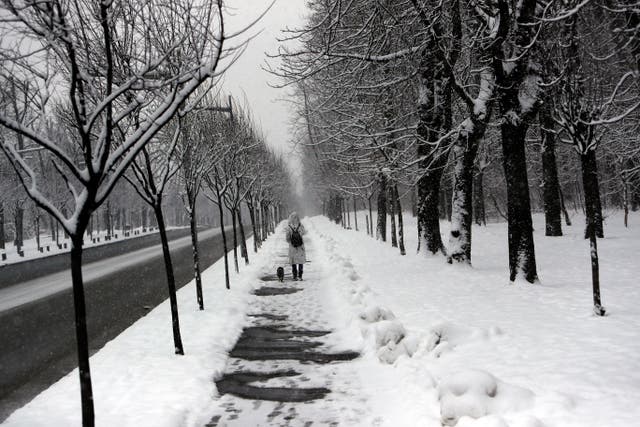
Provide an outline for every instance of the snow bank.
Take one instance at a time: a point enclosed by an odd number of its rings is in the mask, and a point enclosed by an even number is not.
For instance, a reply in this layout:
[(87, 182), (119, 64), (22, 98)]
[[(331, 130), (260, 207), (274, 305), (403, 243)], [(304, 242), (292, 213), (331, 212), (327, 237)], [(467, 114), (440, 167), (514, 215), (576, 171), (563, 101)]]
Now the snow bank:
[(348, 255), (341, 251), (333, 238), (317, 230), (312, 221), (311, 228), (314, 238), (321, 241), (324, 246), (320, 253), (330, 262), (324, 269), (331, 272), (331, 278), (328, 282), (334, 284), (334, 288), (348, 304), (344, 309), (339, 311), (343, 313), (353, 313), (346, 322), (359, 329), (363, 340), (363, 350), (368, 353), (377, 354), (379, 360), (388, 363), (393, 363), (399, 356), (408, 354), (408, 349), (403, 341), (407, 333), (402, 323), (398, 321), (392, 311), (377, 304), (369, 287), (362, 281), (360, 276), (356, 271)]
[[(522, 411), (527, 409), (532, 405), (534, 397), (532, 392), (523, 388), (506, 384), (499, 380), (489, 373), (481, 370), (464, 370), (450, 375), (440, 381), (438, 388), (439, 392), (440, 410), (443, 424), (455, 427), (461, 417), (481, 418), (491, 414)], [(501, 417), (495, 416), (491, 419), (500, 424), (508, 425)]]

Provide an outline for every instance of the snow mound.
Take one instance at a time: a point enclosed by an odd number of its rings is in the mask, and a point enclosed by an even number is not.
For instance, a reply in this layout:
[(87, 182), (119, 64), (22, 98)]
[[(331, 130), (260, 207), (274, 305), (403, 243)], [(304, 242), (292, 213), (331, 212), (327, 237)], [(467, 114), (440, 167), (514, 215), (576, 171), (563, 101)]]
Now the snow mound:
[(379, 306), (373, 306), (375, 307), (370, 307), (364, 311), (360, 314), (360, 318), (370, 323), (376, 322), (382, 320), (394, 320), (395, 316), (390, 310), (383, 308)]
[(350, 257), (340, 253), (344, 249), (333, 238), (316, 230), (315, 224), (311, 223), (308, 230), (312, 230), (323, 243), (324, 255), (331, 261), (333, 277), (332, 282), (341, 284), (338, 288), (342, 296), (355, 315), (353, 320), (359, 324), (361, 334), (366, 343), (366, 351), (377, 356), (382, 363), (393, 364), (401, 356), (411, 356), (419, 345), (419, 341), (413, 338), (408, 340), (408, 334), (402, 323), (398, 321), (392, 311), (379, 305), (376, 297), (367, 284), (363, 283)]
[[(480, 370), (463, 370), (455, 373), (441, 380), (438, 387), (441, 417), (442, 424), (455, 427), (463, 417), (469, 417), (473, 419), (479, 419), (487, 416), (525, 410), (533, 405), (534, 395), (531, 391), (520, 387), (503, 383), (488, 372)], [(498, 417), (489, 417), (481, 426), (501, 427), (507, 424)], [(468, 425), (465, 420), (461, 425)]]
[(393, 364), (402, 356), (410, 356), (411, 354), (409, 350), (403, 341), (399, 342), (389, 341), (387, 344), (379, 348), (377, 352), (378, 359), (383, 362), (389, 364)]
[(437, 358), (444, 353), (460, 345), (476, 341), (485, 341), (503, 334), (502, 330), (498, 327), (493, 326), (487, 329), (471, 327), (465, 327), (449, 322), (443, 322), (433, 325), (429, 330), (426, 339), (425, 350)]
[(373, 327), (375, 331), (376, 345), (379, 348), (385, 346), (390, 343), (397, 344), (406, 336), (406, 331), (402, 324), (396, 320), (383, 320), (378, 322), (374, 323)]

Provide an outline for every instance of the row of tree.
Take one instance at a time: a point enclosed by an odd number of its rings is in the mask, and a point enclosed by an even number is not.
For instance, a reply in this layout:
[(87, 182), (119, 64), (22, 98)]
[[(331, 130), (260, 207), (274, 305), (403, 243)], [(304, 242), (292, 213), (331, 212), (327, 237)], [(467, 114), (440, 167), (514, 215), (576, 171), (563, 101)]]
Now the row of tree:
[[(217, 205), (225, 244), (226, 288), (230, 287), (224, 214), (227, 210), (232, 218), (234, 261), (238, 272), (238, 245), (247, 264), (249, 260), (243, 214), (248, 212), (254, 237), (254, 252), (273, 229), (288, 199), (289, 179), (283, 161), (269, 150), (248, 112), (231, 105), (223, 105), (214, 94), (216, 81), (243, 51), (248, 39), (240, 33), (230, 34), (225, 31), (223, 0), (207, 2), (174, 0), (154, 0), (145, 2), (40, 0), (36, 1), (7, 1), (0, 3), (0, 146), (13, 173), (2, 169), (2, 185), (15, 195), (9, 202), (21, 209), (29, 203), (57, 222), (71, 242), (71, 266), (83, 425), (94, 426), (94, 410), (89, 358), (82, 265), (83, 239), (101, 212), (109, 223), (114, 206), (128, 203), (116, 200), (119, 193), (126, 193), (125, 180), (138, 195), (158, 227), (164, 255), (176, 354), (184, 354), (180, 331), (175, 282), (166, 233), (165, 199), (179, 195), (191, 229), (197, 302), (204, 309), (197, 236), (197, 208), (202, 194)], [(121, 211), (121, 226), (131, 220)], [(20, 184), (22, 193), (13, 190)], [(111, 232), (112, 223), (104, 227)]]
[[(68, 239), (55, 218), (47, 214), (29, 198), (4, 155), (0, 160), (0, 171), (3, 175), (0, 181), (0, 252), (8, 250), (11, 244), (18, 250), (25, 249), (27, 239), (36, 238), (36, 249), (40, 250), (45, 245), (61, 245), (64, 239)], [(107, 200), (93, 215), (87, 227), (85, 238), (92, 239), (96, 236), (121, 236), (123, 232), (134, 229), (156, 227), (153, 213), (139, 197), (132, 188), (124, 183), (119, 183)], [(180, 199), (178, 183), (172, 181), (164, 208), (169, 214), (168, 223), (172, 226), (184, 226), (189, 224)], [(209, 225), (214, 225), (215, 221), (207, 212), (199, 212), (202, 219)], [(60, 197), (61, 209), (71, 209), (68, 198)], [(42, 153), (38, 152), (38, 156), (43, 158)]]
[[(628, 212), (629, 204), (637, 204), (640, 192), (640, 151), (638, 146), (640, 37), (639, 15), (633, 2), (602, 0), (516, 1), (502, 0), (453, 0), (448, 2), (364, 0), (313, 0), (307, 26), (289, 32), (298, 45), (278, 51), (284, 65), (275, 70), (296, 92), (299, 103), (298, 140), (303, 143), (307, 186), (315, 188), (317, 197), (330, 205), (337, 200), (357, 197), (370, 203), (377, 196), (377, 236), (385, 241), (387, 214), (401, 213), (399, 201), (404, 192), (415, 204), (422, 252), (445, 255), (449, 263), (471, 263), (473, 213), (485, 219), (485, 198), (508, 220), (509, 280), (537, 281), (532, 219), (530, 174), (534, 168), (539, 181), (547, 235), (561, 235), (561, 215), (569, 194), (574, 201), (582, 195), (586, 219), (585, 237), (590, 238), (595, 313), (605, 314), (600, 304), (596, 237), (603, 237), (602, 195), (597, 163), (604, 165), (608, 187), (616, 190), (603, 198), (614, 199)], [(451, 220), (448, 246), (442, 240), (439, 219), (444, 208)], [(569, 184), (581, 187), (579, 191), (566, 191)], [(502, 163), (499, 174), (492, 165)], [(449, 188), (442, 189), (443, 182), (450, 182)], [(499, 209), (504, 198), (507, 209)]]

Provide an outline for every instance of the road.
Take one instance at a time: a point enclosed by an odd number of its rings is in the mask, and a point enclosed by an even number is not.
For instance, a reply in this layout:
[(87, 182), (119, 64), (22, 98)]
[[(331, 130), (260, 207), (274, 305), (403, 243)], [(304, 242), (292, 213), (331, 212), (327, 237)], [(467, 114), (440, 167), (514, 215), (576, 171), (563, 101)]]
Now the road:
[[(0, 386), (0, 422), (43, 390), (77, 366), (73, 304), (70, 273), (66, 270), (27, 281), (0, 290)], [(161, 246), (157, 245), (83, 265), (87, 308), (90, 349), (92, 354), (142, 316), (168, 297)], [(192, 279), (193, 267), (190, 236), (174, 239), (170, 243), (177, 285), (181, 288)], [(223, 256), (222, 239), (219, 230), (206, 230), (199, 234), (201, 262), (204, 269)]]

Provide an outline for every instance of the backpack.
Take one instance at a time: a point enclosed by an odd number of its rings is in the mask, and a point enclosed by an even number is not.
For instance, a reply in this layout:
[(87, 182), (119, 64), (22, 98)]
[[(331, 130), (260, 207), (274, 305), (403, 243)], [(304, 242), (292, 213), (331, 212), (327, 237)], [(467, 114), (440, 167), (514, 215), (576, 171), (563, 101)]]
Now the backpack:
[(294, 229), (290, 226), (291, 232), (290, 241), (293, 247), (299, 247), (303, 245), (303, 242), (302, 237), (299, 231), (300, 225), (298, 227)]

